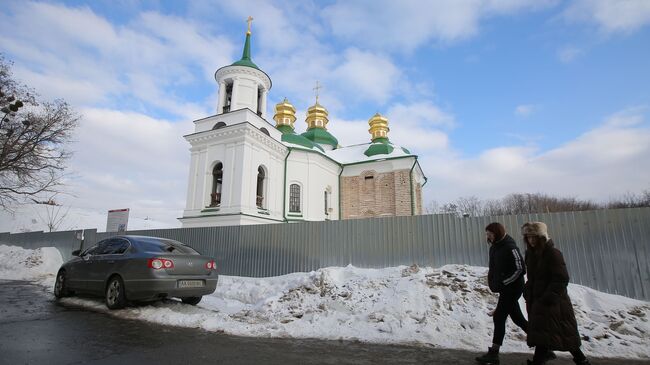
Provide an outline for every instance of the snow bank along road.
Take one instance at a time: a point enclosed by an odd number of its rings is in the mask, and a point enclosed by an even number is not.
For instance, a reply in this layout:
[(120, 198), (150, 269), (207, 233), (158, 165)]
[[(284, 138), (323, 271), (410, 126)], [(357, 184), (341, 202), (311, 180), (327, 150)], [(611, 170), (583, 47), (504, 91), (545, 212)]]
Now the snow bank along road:
[[(174, 301), (168, 301), (108, 313), (101, 300), (82, 298), (65, 298), (64, 305), (87, 308), (121, 318), (136, 319), (182, 327), (191, 327), (234, 335), (273, 338), (313, 338), (386, 344), (409, 344), (428, 351), (432, 348), (457, 349), (481, 353), (489, 345), (492, 329), (491, 318), (486, 315), (496, 305), (496, 297), (488, 291), (485, 281), (486, 269), (459, 265), (449, 265), (442, 268), (397, 267), (378, 270), (353, 268), (327, 268), (309, 273), (298, 273), (272, 278), (222, 277), (216, 292), (204, 298), (197, 308)], [(650, 359), (650, 303), (603, 293), (577, 285), (570, 285), (570, 294), (574, 303), (581, 332), (585, 337), (584, 348), (588, 356), (646, 360)], [(0, 278), (30, 280), (41, 284), (49, 292), (61, 259), (54, 248), (28, 250), (0, 245)], [(510, 325), (503, 351), (517, 353), (530, 353), (523, 334)]]

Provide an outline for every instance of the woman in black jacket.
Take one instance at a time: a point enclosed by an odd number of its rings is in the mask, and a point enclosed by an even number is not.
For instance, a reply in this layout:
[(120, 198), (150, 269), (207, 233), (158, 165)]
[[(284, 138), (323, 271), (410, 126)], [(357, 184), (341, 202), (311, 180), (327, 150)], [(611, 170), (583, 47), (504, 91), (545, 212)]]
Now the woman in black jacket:
[(528, 272), (528, 280), (525, 285), (524, 295), (529, 319), (527, 342), (530, 347), (535, 346), (533, 361), (528, 364), (540, 365), (546, 363), (545, 354), (552, 350), (563, 351), (569, 351), (573, 356), (573, 361), (579, 365), (589, 365), (590, 363), (580, 349), (581, 342), (573, 309), (567, 290), (569, 277), (562, 253), (554, 247), (553, 241), (549, 239), (546, 224), (539, 222), (530, 222), (522, 225), (522, 234), (527, 245), (526, 258), (526, 265)]

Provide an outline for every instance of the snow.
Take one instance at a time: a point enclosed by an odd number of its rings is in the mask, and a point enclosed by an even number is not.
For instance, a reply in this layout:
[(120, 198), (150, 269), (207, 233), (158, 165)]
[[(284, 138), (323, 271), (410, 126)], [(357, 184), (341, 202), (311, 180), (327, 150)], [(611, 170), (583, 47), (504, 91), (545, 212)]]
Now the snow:
[(394, 150), (389, 154), (382, 154), (370, 156), (366, 156), (364, 153), (371, 145), (371, 143), (366, 143), (364, 144), (355, 145), (344, 147), (342, 147), (326, 152), (327, 155), (334, 160), (342, 164), (348, 164), (358, 162), (372, 161), (390, 158), (412, 156), (414, 155), (407, 153), (399, 146), (393, 144)]
[(63, 262), (60, 252), (55, 247), (45, 247), (33, 250), (23, 248), (15, 246), (0, 245), (0, 279), (11, 280), (16, 280), (33, 281), (45, 286), (53, 286), (56, 273)]
[[(47, 209), (56, 209), (52, 207), (40, 204), (24, 204), (14, 208), (13, 213), (6, 210), (0, 210), (0, 232), (10, 232), (15, 233), (41, 231), (48, 231), (47, 224)], [(107, 210), (103, 212), (87, 209), (63, 206), (61, 210), (62, 215), (67, 212), (61, 223), (56, 231), (65, 231), (96, 228), (99, 232), (105, 231), (107, 220)], [(167, 223), (154, 220), (144, 216), (144, 218), (135, 216), (132, 211), (129, 218), (128, 227), (129, 230), (169, 228), (176, 227), (178, 223)]]
[[(365, 269), (353, 267), (330, 267), (307, 273), (297, 273), (271, 278), (254, 278), (221, 276), (216, 292), (206, 297), (195, 307), (171, 300), (114, 311), (108, 311), (101, 299), (65, 298), (62, 303), (90, 308), (123, 318), (137, 319), (175, 326), (191, 327), (242, 336), (340, 339), (379, 343), (396, 343), (483, 351), (490, 345), (493, 325), (488, 313), (495, 308), (497, 298), (486, 286), (487, 268), (462, 265), (449, 265), (439, 268), (404, 266), (381, 269)], [(650, 303), (600, 292), (583, 286), (570, 284), (569, 289), (582, 336), (589, 336), (583, 343), (583, 350), (591, 357), (650, 358)], [(62, 257), (54, 248), (31, 250), (0, 245), (0, 279), (34, 280), (50, 288)], [(509, 321), (503, 352), (532, 352), (525, 344), (525, 334)], [(524, 302), (519, 302), (525, 314)]]

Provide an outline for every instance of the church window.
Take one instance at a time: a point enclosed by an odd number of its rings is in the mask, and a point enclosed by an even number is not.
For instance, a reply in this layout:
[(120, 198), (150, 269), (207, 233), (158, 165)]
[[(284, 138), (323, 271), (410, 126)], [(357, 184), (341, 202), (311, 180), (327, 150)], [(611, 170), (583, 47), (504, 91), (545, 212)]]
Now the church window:
[(301, 212), (300, 200), (301, 198), (301, 190), (300, 185), (296, 184), (291, 184), (290, 187), (290, 195), (289, 210), (290, 212), (299, 213)]
[(328, 215), (329, 213), (328, 199), (328, 195), (329, 195), (327, 191), (324, 191), (324, 211), (325, 215)]
[(226, 83), (225, 100), (224, 99), (223, 113), (228, 113), (231, 109), (232, 96), (233, 88), (233, 82), (231, 81)]
[(264, 193), (266, 174), (264, 169), (261, 165), (258, 168), (257, 180), (256, 199), (256, 204), (258, 208), (263, 208), (264, 204)]
[(263, 93), (261, 88), (258, 88), (257, 103), (257, 114), (260, 116), (262, 116), (262, 109), (261, 111), (262, 105), (262, 101)]
[(268, 136), (270, 136), (270, 134), (268, 130), (266, 128), (262, 127), (261, 129), (260, 127), (260, 131)]
[(219, 122), (215, 124), (212, 129), (214, 130), (222, 128), (227, 126), (225, 122)]
[(211, 195), (211, 201), (210, 206), (213, 207), (219, 206), (221, 202), (221, 197), (223, 177), (223, 164), (219, 162), (215, 166), (212, 173), (213, 177), (213, 181)]

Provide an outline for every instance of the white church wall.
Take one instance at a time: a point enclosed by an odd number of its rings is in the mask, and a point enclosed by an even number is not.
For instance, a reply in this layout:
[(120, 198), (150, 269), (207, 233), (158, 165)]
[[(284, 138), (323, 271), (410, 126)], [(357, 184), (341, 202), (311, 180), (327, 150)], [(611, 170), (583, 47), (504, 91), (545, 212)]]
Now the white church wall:
[(373, 170), (379, 173), (385, 173), (400, 170), (413, 168), (415, 157), (408, 157), (406, 158), (384, 160), (380, 160), (365, 162), (367, 163), (348, 165), (344, 166), (344, 168), (342, 176), (360, 176), (364, 171)]
[(230, 110), (234, 110), (248, 108), (254, 111), (258, 111), (258, 88), (256, 80), (246, 77), (239, 76), (234, 80), (233, 93), (237, 93), (233, 104)]
[(270, 136), (278, 141), (281, 140), (282, 133), (276, 129), (274, 125), (259, 116), (255, 113), (248, 109), (240, 109), (228, 113), (220, 114), (201, 119), (194, 121), (195, 127), (195, 133), (210, 131), (217, 123), (222, 122), (226, 124), (224, 128), (246, 122), (251, 124), (260, 129), (264, 128), (268, 131)]
[[(302, 151), (298, 149), (293, 149), (289, 157), (287, 163), (287, 180), (285, 201), (287, 213), (287, 218), (293, 219), (312, 220), (338, 219), (339, 194), (338, 175), (340, 171), (339, 165), (324, 157), (318, 154)], [(288, 212), (290, 195), (289, 188), (291, 182), (297, 182), (302, 186), (301, 195), (302, 217), (295, 217), (296, 214)], [(328, 215), (325, 214), (324, 199), (324, 193), (329, 187), (329, 195), (328, 204), (331, 209)]]
[[(245, 214), (261, 216), (262, 220), (254, 218), (239, 218), (239, 224), (269, 223), (269, 219), (282, 220), (282, 194), (283, 163), (287, 148), (252, 125), (245, 123), (203, 133), (185, 136), (193, 146), (189, 180), (188, 201), (183, 217), (208, 216), (235, 214)], [(213, 182), (212, 168), (219, 162), (223, 163), (223, 170), (221, 204), (217, 207), (209, 207)], [(264, 210), (260, 210), (256, 205), (257, 168), (262, 164), (268, 173), (266, 178)], [(191, 220), (183, 219), (183, 226), (191, 226)], [(208, 225), (213, 225), (215, 217), (204, 221)], [(223, 218), (228, 222), (235, 222), (230, 218)]]

